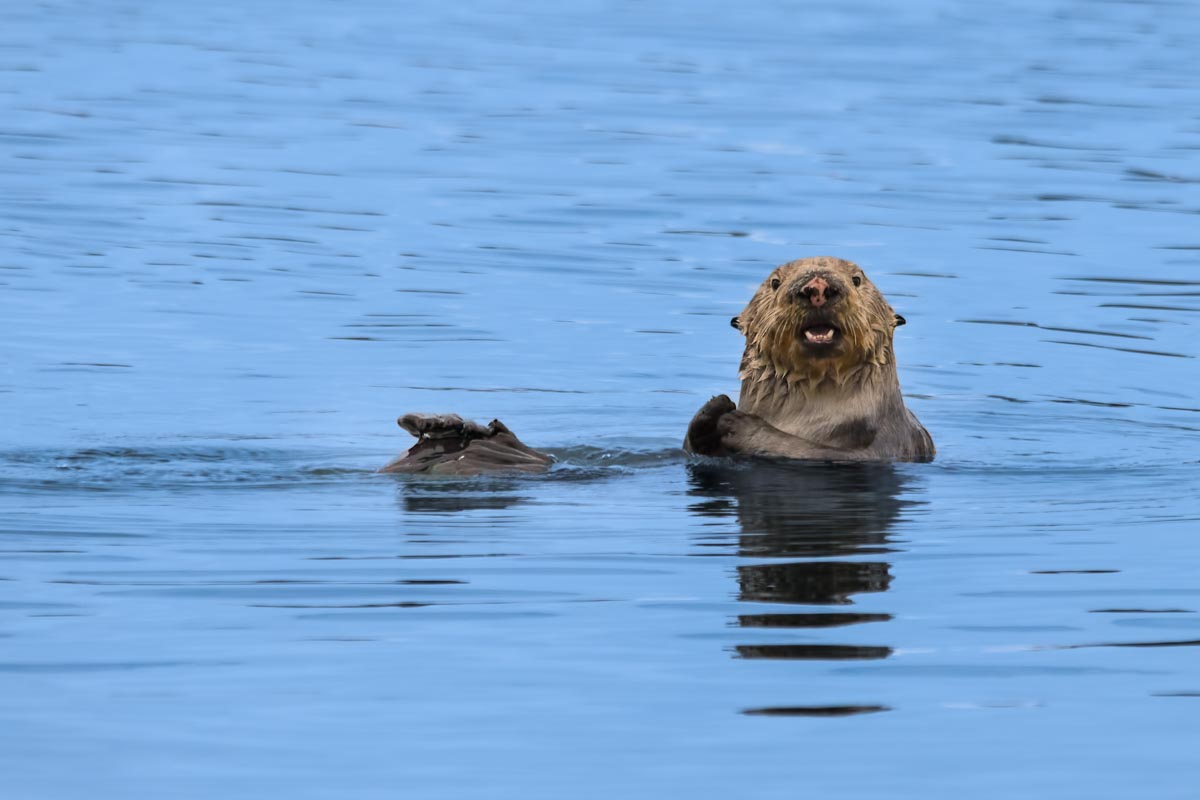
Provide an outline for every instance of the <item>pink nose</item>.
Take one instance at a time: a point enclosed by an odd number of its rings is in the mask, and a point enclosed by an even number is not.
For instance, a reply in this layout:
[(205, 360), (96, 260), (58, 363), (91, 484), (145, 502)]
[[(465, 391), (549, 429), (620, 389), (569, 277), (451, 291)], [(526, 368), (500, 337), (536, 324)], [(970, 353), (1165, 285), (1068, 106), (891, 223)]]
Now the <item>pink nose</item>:
[(801, 288), (801, 292), (805, 295), (811, 304), (816, 307), (820, 307), (826, 304), (827, 300), (831, 298), (832, 294), (829, 283), (823, 277), (814, 277)]

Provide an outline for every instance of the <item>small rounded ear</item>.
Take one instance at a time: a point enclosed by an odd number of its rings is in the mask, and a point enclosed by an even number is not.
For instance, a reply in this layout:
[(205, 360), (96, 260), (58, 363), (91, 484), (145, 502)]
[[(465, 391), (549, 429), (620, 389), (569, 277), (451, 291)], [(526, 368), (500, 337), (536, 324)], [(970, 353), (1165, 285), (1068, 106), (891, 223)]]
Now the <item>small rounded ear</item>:
[(733, 317), (730, 321), (731, 327), (740, 331), (741, 330), (740, 325), (740, 317)]
[(906, 324), (906, 320), (903, 316), (899, 314), (895, 314), (894, 327), (902, 326)]

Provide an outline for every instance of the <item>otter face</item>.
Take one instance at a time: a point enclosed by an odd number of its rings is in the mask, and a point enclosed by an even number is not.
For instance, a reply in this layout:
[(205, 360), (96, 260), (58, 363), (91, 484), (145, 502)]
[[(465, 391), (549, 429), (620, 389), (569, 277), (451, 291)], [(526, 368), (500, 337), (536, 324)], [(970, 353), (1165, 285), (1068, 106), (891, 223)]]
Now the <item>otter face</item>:
[(840, 380), (862, 366), (887, 363), (891, 358), (892, 332), (899, 318), (857, 264), (832, 257), (813, 257), (790, 262), (775, 269), (765, 280), (735, 324), (746, 335), (747, 343), (743, 374), (765, 368), (779, 377)]

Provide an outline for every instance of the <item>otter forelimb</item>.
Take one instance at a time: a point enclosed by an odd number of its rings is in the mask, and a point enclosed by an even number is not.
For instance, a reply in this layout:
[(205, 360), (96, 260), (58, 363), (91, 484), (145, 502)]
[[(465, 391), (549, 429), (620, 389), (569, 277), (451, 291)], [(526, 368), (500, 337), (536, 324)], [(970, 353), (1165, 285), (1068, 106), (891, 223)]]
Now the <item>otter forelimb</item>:
[(728, 396), (720, 395), (709, 400), (697, 413), (691, 422), (684, 443), (684, 450), (699, 455), (724, 457), (737, 456), (832, 461), (855, 461), (874, 460), (875, 457), (860, 448), (837, 448), (824, 446), (781, 431), (755, 415), (739, 411)]

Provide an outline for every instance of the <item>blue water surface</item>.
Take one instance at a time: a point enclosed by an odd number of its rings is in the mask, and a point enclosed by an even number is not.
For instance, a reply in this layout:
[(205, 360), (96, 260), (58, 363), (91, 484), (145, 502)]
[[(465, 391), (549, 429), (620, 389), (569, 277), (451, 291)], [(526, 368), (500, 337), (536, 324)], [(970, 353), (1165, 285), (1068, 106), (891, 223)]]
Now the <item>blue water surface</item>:
[[(1200, 774), (1200, 413), (1197, 327), (1200, 311), (1200, 5), (1172, 0), (680, 2), (314, 2), (127, 3), (84, 0), (0, 6), (0, 772), (7, 798), (879, 798), (1195, 798)], [(727, 325), (775, 263), (822, 253), (858, 261), (909, 323), (896, 334), (905, 398), (940, 446), (933, 465), (741, 467), (688, 461), (678, 447), (689, 417), (712, 393), (736, 394), (741, 338)], [(373, 471), (410, 444), (394, 417), (414, 409), (501, 420), (560, 461), (546, 477), (407, 480)]]

